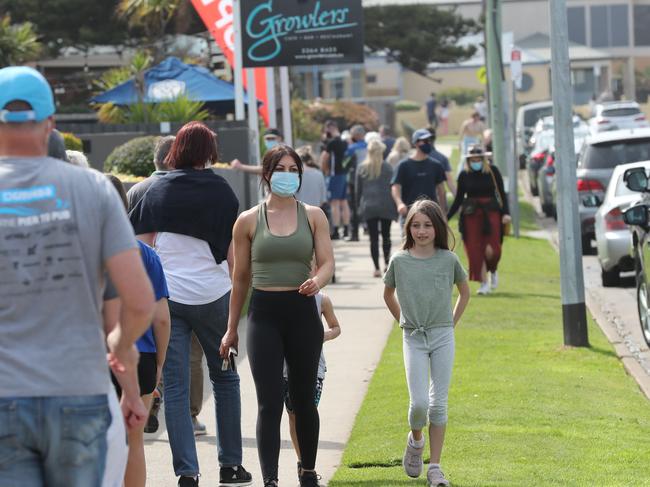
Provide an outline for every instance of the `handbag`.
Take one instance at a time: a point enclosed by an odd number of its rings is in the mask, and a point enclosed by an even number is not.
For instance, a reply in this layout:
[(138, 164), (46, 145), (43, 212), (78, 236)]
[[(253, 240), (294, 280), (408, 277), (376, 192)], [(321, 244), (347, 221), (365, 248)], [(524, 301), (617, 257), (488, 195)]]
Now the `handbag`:
[[(494, 186), (495, 198), (501, 210), (504, 208), (504, 203), (500, 192), (498, 188), (494, 174), (491, 168), (488, 165), (488, 170), (491, 176)], [(502, 224), (502, 236), (509, 235), (511, 234), (511, 222)]]

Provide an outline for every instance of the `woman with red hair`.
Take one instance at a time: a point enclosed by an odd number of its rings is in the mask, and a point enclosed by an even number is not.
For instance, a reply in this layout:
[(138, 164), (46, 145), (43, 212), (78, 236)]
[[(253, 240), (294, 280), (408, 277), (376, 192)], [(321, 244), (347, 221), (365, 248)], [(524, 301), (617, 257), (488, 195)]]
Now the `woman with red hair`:
[(171, 335), (163, 375), (165, 387), (165, 414), (175, 473), (179, 476), (179, 487), (198, 486), (199, 467), (189, 406), (189, 361), (191, 333), (196, 335), (206, 356), (216, 404), (218, 456), (220, 467), (220, 485), (248, 486), (252, 484), (252, 477), (242, 466), (241, 410), (239, 377), (232, 362), (221, 360), (218, 347), (226, 331), (231, 287), (230, 266), (232, 229), (236, 219), (239, 202), (226, 180), (212, 171), (209, 166), (217, 160), (217, 135), (201, 122), (190, 122), (180, 129), (165, 161), (172, 170), (152, 184), (140, 202), (131, 210), (130, 215), (136, 234), (155, 247), (161, 259), (169, 290), (169, 305), (171, 316)]

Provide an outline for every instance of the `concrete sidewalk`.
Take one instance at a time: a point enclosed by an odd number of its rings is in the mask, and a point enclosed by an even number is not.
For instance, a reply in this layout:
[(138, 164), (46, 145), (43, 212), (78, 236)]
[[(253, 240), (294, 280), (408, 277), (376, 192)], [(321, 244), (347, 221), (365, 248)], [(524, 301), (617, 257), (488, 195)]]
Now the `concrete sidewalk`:
[[(334, 474), (339, 464), (356, 416), (367, 390), (368, 383), (378, 363), (394, 321), (383, 303), (383, 284), (381, 279), (371, 277), (373, 270), (367, 236), (357, 243), (335, 242), (336, 272), (337, 283), (329, 286), (323, 291), (331, 297), (342, 331), (341, 337), (324, 345), (328, 368), (321, 402), (319, 407), (321, 424), (317, 469), (325, 485)], [(241, 377), (242, 423), (245, 468), (253, 473), (255, 486), (262, 486), (261, 475), (257, 454), (255, 429), (257, 409), (256, 395), (245, 350), (246, 319), (240, 325), (240, 357), (237, 363)], [(200, 485), (217, 487), (219, 474), (216, 453), (214, 404), (208, 374), (206, 369), (204, 389), (205, 401), (199, 420), (207, 425), (208, 435), (197, 438), (197, 447), (201, 469)], [(164, 415), (161, 410), (160, 421), (161, 427), (156, 434), (146, 435), (146, 453), (148, 472), (148, 485), (159, 487), (176, 487), (177, 481), (173, 471), (171, 455), (165, 428)], [(290, 440), (286, 414), (283, 418), (280, 464), (280, 486), (297, 485), (296, 458)], [(393, 250), (397, 249), (399, 232), (398, 224), (393, 224)]]

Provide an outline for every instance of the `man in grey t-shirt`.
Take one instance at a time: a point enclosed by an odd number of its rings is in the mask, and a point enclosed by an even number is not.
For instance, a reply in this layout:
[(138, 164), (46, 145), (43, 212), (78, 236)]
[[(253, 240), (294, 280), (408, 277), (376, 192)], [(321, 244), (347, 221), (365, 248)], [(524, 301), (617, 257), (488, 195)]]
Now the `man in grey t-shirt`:
[[(118, 374), (131, 374), (137, 365), (137, 353), (133, 354), (133, 343), (149, 326), (153, 304), (152, 289), (140, 258), (134, 235), (116, 192), (100, 173), (76, 167), (46, 156), (48, 137), (53, 128), (54, 103), (51, 88), (39, 72), (27, 67), (0, 68), (0, 438), (10, 439), (12, 446), (3, 452), (0, 485), (45, 485), (59, 487), (100, 487), (104, 468), (106, 449), (106, 430), (111, 421), (123, 420), (110, 417), (107, 400), (110, 383), (105, 350), (108, 344), (110, 364)], [(102, 294), (106, 270), (122, 299), (121, 324), (106, 339), (102, 327)], [(122, 405), (128, 424), (133, 425), (145, 419), (135, 404), (128, 397)]]

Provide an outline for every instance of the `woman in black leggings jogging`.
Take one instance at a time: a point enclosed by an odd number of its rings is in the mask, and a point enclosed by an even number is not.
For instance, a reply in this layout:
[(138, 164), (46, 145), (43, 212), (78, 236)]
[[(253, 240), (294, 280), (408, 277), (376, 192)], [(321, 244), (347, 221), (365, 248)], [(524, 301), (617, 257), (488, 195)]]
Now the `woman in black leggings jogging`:
[[(226, 358), (231, 347), (237, 348), (239, 318), (252, 277), (253, 291), (249, 307), (247, 348), (258, 399), (257, 444), (265, 487), (277, 487), (280, 444), (280, 424), (283, 411), (283, 362), (287, 363), (290, 395), (296, 417), (296, 428), (302, 459), (301, 487), (318, 487), (315, 465), (319, 433), (319, 419), (314, 396), (314, 388), (323, 338), (323, 327), (317, 312), (314, 296), (329, 282), (335, 266), (327, 219), (321, 209), (298, 202), (294, 196), (300, 187), (303, 169), (302, 161), (293, 149), (285, 145), (279, 145), (266, 152), (262, 165), (262, 182), (269, 191), (266, 201), (241, 214), (235, 223), (233, 237), (235, 259), (228, 328), (221, 345), (221, 355)], [(318, 270), (313, 278), (309, 277), (314, 253)]]

